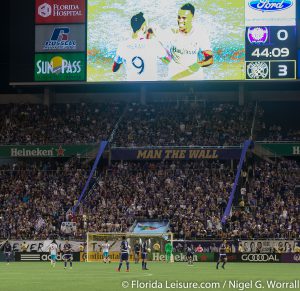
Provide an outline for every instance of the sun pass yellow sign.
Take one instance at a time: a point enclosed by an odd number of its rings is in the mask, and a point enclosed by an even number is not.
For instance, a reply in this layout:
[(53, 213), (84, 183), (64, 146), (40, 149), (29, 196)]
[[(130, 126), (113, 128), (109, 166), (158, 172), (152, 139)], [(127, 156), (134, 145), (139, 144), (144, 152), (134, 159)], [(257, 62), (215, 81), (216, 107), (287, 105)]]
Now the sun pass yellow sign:
[(35, 81), (81, 81), (85, 80), (85, 53), (62, 53), (58, 54), (35, 54)]

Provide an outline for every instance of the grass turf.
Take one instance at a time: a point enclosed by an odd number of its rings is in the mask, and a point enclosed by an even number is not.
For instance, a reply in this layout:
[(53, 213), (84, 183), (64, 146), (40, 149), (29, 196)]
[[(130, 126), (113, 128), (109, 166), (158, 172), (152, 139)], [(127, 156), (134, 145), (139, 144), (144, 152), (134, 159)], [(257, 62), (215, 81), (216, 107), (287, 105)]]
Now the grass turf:
[[(57, 263), (56, 268), (51, 268), (50, 263), (34, 262), (14, 262), (9, 265), (2, 263), (0, 265), (0, 290), (7, 291), (40, 291), (53, 290), (58, 291), (62, 290), (73, 291), (81, 290), (85, 291), (112, 290), (116, 291), (121, 290), (147, 290), (151, 289), (166, 290), (195, 290), (195, 288), (181, 288), (177, 286), (182, 282), (219, 282), (220, 285), (215, 288), (208, 286), (205, 288), (196, 288), (202, 290), (243, 290), (242, 284), (235, 287), (228, 285), (230, 280), (242, 283), (250, 282), (254, 285), (255, 281), (262, 281), (265, 290), (287, 290), (287, 288), (282, 286), (276, 289), (268, 288), (267, 280), (273, 280), (289, 282), (300, 279), (300, 264), (248, 263), (228, 263), (225, 270), (222, 269), (216, 270), (215, 263), (196, 263), (191, 267), (184, 263), (175, 263), (171, 264), (161, 263), (148, 263), (149, 271), (141, 271), (141, 264), (136, 265), (131, 263), (129, 273), (125, 272), (125, 268), (124, 263), (120, 273), (116, 272), (117, 263), (106, 264), (100, 263), (74, 263), (72, 271), (71, 269), (64, 270), (62, 262)], [(125, 288), (121, 286), (124, 281), (128, 282), (129, 286)], [(245, 290), (261, 290), (254, 286)], [(175, 288), (169, 288), (173, 282)], [(140, 285), (136, 288), (137, 283)]]

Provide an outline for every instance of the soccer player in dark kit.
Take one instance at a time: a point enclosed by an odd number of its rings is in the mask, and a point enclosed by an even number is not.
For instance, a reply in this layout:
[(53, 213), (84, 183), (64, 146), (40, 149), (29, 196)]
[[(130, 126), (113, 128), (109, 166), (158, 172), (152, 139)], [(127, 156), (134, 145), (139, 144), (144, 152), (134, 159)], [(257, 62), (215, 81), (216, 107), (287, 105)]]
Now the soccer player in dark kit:
[(227, 261), (226, 248), (227, 241), (225, 240), (224, 240), (219, 249), (219, 259), (217, 263), (216, 269), (218, 269), (220, 263), (223, 262), (222, 267), (224, 269), (225, 269), (225, 265)]
[(8, 266), (11, 260), (12, 250), (12, 248), (10, 242), (8, 240), (4, 243), (3, 247), (4, 253), (6, 260)]
[(147, 267), (147, 255), (148, 249), (146, 240), (144, 240), (142, 244), (142, 270), (150, 270)]
[(126, 272), (129, 272), (129, 255), (130, 247), (127, 241), (125, 236), (123, 236), (122, 239), (120, 250), (120, 261), (119, 266), (117, 270), (119, 273), (120, 271), (124, 260), (126, 263)]
[(187, 249), (186, 257), (188, 262), (188, 265), (192, 266), (193, 264), (194, 251), (192, 246), (188, 246)]
[(73, 257), (71, 251), (72, 253), (72, 249), (70, 244), (68, 240), (67, 239), (64, 245), (63, 250), (64, 256), (63, 254), (64, 265), (64, 269), (68, 268), (67, 267), (67, 266), (68, 261), (70, 265), (70, 269), (72, 269), (72, 263)]
[(138, 264), (140, 255), (141, 246), (137, 240), (134, 245), (134, 258), (135, 264)]

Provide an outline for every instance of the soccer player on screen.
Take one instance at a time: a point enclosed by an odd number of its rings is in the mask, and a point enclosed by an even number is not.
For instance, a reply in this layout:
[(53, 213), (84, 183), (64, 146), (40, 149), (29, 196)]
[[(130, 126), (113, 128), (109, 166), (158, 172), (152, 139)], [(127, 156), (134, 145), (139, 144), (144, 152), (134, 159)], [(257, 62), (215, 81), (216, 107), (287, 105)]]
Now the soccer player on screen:
[(123, 236), (120, 248), (120, 261), (119, 266), (117, 270), (119, 273), (122, 267), (123, 261), (127, 262), (126, 263), (126, 272), (129, 272), (129, 255), (130, 247), (127, 241), (125, 236)]
[(111, 263), (109, 256), (110, 243), (109, 245), (108, 241), (107, 239), (103, 245), (102, 244), (103, 256), (103, 262), (106, 263), (108, 262)]
[(50, 258), (51, 266), (54, 267), (55, 267), (56, 262), (57, 258), (58, 245), (57, 244), (55, 240), (53, 240), (51, 244), (49, 246)]
[(222, 262), (223, 264), (222, 263), (222, 268), (225, 269), (225, 265), (227, 261), (226, 248), (227, 241), (225, 240), (224, 240), (220, 247), (219, 252), (219, 259), (216, 266), (216, 269), (218, 269), (220, 263)]
[(72, 263), (73, 257), (71, 251), (72, 253), (72, 249), (70, 244), (68, 240), (66, 240), (64, 245), (63, 250), (64, 256), (63, 254), (64, 265), (64, 269), (68, 268), (67, 267), (67, 266), (68, 261), (70, 265), (70, 269), (72, 269)]
[(125, 67), (128, 81), (152, 81), (158, 79), (157, 64), (159, 59), (165, 63), (169, 63), (171, 59), (170, 55), (156, 39), (152, 39), (149, 37), (151, 29), (148, 29), (145, 19), (142, 12), (141, 12), (131, 17), (132, 38), (120, 43), (117, 50), (112, 69), (113, 72), (117, 72), (123, 63)]
[(169, 80), (198, 80), (204, 78), (203, 69), (201, 68), (213, 65), (213, 55), (209, 38), (204, 30), (193, 24), (195, 8), (191, 3), (185, 4), (179, 9), (177, 19), (178, 27), (170, 30), (172, 31), (165, 31), (160, 35), (161, 41), (170, 52), (172, 57), (172, 60), (168, 67)]

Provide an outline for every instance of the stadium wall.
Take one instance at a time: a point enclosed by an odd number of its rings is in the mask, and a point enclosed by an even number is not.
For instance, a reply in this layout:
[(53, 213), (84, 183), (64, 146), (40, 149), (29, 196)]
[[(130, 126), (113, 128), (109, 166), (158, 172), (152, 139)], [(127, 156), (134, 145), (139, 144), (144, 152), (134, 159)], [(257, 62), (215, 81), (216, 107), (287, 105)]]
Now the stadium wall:
[[(95, 103), (100, 102), (110, 102), (114, 101), (133, 102), (140, 102), (140, 92), (118, 93), (107, 92), (87, 93), (61, 93), (52, 91), (52, 93), (45, 95), (44, 93), (34, 94), (22, 94), (24, 93), (16, 94), (0, 94), (0, 104), (17, 103), (25, 103), (44, 104), (49, 102), (52, 103), (66, 103), (91, 102)], [(180, 100), (185, 101), (201, 100), (209, 102), (211, 101), (218, 102), (239, 102), (238, 91), (230, 91), (218, 92), (220, 91), (204, 92), (197, 91), (192, 95), (187, 92), (182, 91), (178, 92), (151, 92), (151, 91), (146, 94), (146, 102), (156, 101), (167, 102)], [(245, 102), (250, 101), (300, 101), (300, 97), (297, 91), (249, 91), (245, 93)]]

